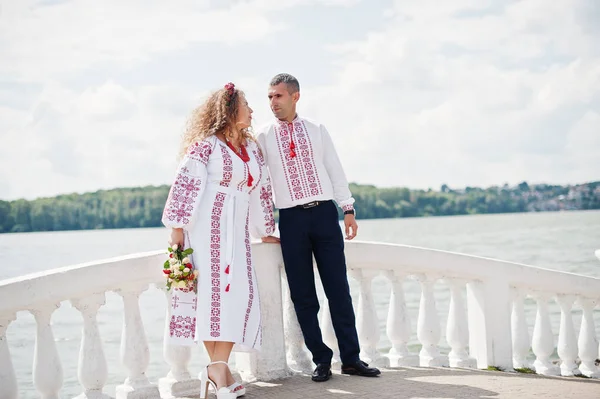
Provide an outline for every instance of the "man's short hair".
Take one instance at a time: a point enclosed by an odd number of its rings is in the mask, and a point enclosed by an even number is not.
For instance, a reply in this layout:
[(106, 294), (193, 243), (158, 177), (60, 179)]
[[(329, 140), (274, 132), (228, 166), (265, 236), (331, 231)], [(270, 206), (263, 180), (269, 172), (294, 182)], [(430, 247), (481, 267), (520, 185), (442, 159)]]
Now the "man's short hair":
[(289, 74), (285, 73), (281, 73), (272, 78), (271, 83), (270, 81), (270, 86), (275, 86), (281, 83), (285, 83), (287, 87), (289, 93), (292, 94), (296, 92), (299, 92), (300, 88), (298, 80), (293, 76)]

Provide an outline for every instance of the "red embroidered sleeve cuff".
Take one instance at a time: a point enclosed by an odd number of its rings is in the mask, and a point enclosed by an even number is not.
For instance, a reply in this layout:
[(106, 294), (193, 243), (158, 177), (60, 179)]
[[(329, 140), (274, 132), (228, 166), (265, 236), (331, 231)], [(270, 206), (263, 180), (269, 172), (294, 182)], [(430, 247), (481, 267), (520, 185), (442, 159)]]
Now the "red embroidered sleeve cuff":
[(345, 211), (350, 211), (354, 210), (354, 208), (353, 204), (348, 204), (350, 205), (344, 205), (342, 208), (342, 209), (345, 213)]

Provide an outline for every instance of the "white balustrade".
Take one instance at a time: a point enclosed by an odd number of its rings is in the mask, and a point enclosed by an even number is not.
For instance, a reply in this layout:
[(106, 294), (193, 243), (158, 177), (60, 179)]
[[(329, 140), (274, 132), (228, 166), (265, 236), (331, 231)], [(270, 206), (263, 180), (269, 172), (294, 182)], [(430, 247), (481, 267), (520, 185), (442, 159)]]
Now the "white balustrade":
[(518, 289), (513, 289), (512, 294), (513, 294), (511, 320), (512, 341), (513, 357), (513, 367), (516, 369), (533, 367), (527, 359), (531, 345), (531, 344), (526, 317), (524, 309), (524, 295), (522, 290)]
[(557, 352), (561, 360), (560, 370), (562, 376), (572, 376), (581, 374), (576, 363), (578, 353), (577, 340), (573, 323), (572, 312), (572, 307), (576, 296), (562, 295), (557, 295), (557, 302), (560, 307), (561, 312), (559, 336), (558, 341)]
[(284, 316), (284, 329), (286, 348), (287, 346), (286, 357), (288, 366), (291, 370), (296, 372), (311, 373), (313, 370), (313, 364), (305, 348), (304, 339), (295, 311), (293, 303), (290, 296), (289, 288), (286, 276), (282, 271), (283, 312)]
[(579, 298), (578, 301), (583, 311), (580, 332), (578, 342), (580, 363), (579, 369), (583, 375), (593, 378), (600, 378), (600, 370), (595, 364), (595, 362), (598, 357), (598, 349), (599, 345), (596, 337), (595, 326), (593, 316), (593, 308), (597, 305), (597, 301), (589, 298)]
[(236, 353), (236, 364), (237, 370), (245, 381), (281, 379), (290, 375), (286, 362), (286, 352), (284, 330), (284, 315), (282, 309), (282, 286), (281, 273), (283, 261), (280, 248), (276, 245), (263, 243), (256, 246), (253, 250), (253, 259), (260, 259), (254, 263), (258, 289), (255, 295), (259, 295), (260, 301), (262, 332), (261, 342), (262, 346), (259, 352)]
[(387, 271), (386, 275), (390, 281), (392, 286), (389, 305), (386, 327), (386, 332), (389, 339), (392, 344), (392, 347), (387, 355), (391, 367), (414, 366), (418, 366), (419, 362), (419, 358), (417, 354), (410, 352), (407, 345), (410, 339), (411, 329), (410, 317), (406, 307), (403, 284), (406, 274), (399, 272)]
[(328, 299), (325, 297), (322, 302), (321, 307), (321, 312), (320, 325), (322, 332), (323, 342), (333, 351), (332, 366), (336, 368), (341, 365), (340, 355), (338, 345), (338, 343), (333, 326)]
[(441, 337), (441, 329), (434, 296), (434, 290), (435, 278), (420, 275), (416, 278), (420, 282), (421, 288), (421, 295), (418, 320), (417, 325), (417, 336), (422, 346), (420, 353), (420, 365), (426, 367), (431, 367), (448, 366), (448, 361), (447, 357), (441, 355), (438, 346), (439, 341)]
[[(357, 314), (357, 328), (362, 349), (361, 358), (377, 366), (435, 366), (472, 367), (475, 360), (478, 367), (498, 366), (504, 369), (531, 367), (527, 359), (531, 347), (536, 357), (534, 366), (538, 374), (571, 376), (581, 373), (589, 377), (600, 378), (600, 370), (595, 363), (600, 351), (594, 324), (594, 309), (599, 299), (600, 279), (471, 256), (391, 244), (351, 242), (345, 245), (349, 272), (359, 283)], [(112, 365), (106, 363), (96, 315), (104, 302), (104, 292), (117, 291), (124, 302), (121, 360), (127, 371), (125, 382), (117, 387), (116, 399), (159, 398), (159, 388), (145, 376), (150, 361), (148, 344), (140, 313), (139, 296), (149, 285), (164, 282), (160, 267), (164, 259), (164, 250), (81, 265), (0, 281), (0, 297), (12, 300), (0, 302), (0, 398), (15, 399), (20, 397), (6, 332), (17, 311), (29, 310), (35, 317), (37, 331), (34, 351), (33, 384), (43, 399), (58, 398), (63, 382), (63, 371), (50, 322), (53, 312), (61, 301), (69, 300), (83, 315), (83, 331), (77, 375), (84, 392), (78, 398), (109, 398), (102, 392)], [(274, 245), (258, 244), (253, 247), (261, 303), (263, 330), (263, 350), (258, 354), (235, 354), (238, 371), (246, 380), (259, 379), (264, 381), (288, 375), (289, 369), (310, 373), (313, 368), (289, 295), (287, 280), (281, 276), (282, 264), (280, 248)], [(188, 368), (193, 350), (189, 347), (168, 345), (168, 329), (165, 325), (164, 360), (170, 367), (168, 375), (160, 379), (160, 392), (166, 397), (198, 393), (198, 380), (190, 375)], [(390, 279), (392, 287), (387, 315), (386, 332), (393, 347), (383, 358), (377, 349), (380, 333), (372, 287), (373, 278), (382, 272)], [(422, 347), (418, 357), (407, 349), (411, 334), (411, 325), (404, 296), (403, 281), (408, 276), (416, 276), (422, 287), (416, 333)], [(442, 333), (434, 295), (435, 282), (441, 275), (450, 288), (450, 300), (445, 335), (451, 350), (449, 356), (441, 355), (438, 347)], [(321, 324), (324, 340), (335, 352), (334, 362), (339, 355), (328, 303), (322, 303)], [(555, 296), (561, 312), (556, 350), (561, 361), (560, 368), (552, 363), (555, 339), (551, 328), (548, 301)], [(533, 337), (530, 343), (523, 297), (527, 293), (534, 295), (537, 308)], [(573, 323), (573, 298), (583, 311), (578, 338)]]
[(81, 312), (83, 319), (83, 327), (82, 338), (79, 355), (78, 372), (78, 377), (84, 391), (77, 399), (107, 399), (111, 397), (102, 393), (108, 377), (108, 369), (103, 349), (97, 322), (97, 314), (99, 309), (105, 302), (105, 294), (96, 294), (83, 298), (71, 300), (72, 305)]
[(359, 291), (358, 308), (356, 320), (357, 330), (359, 340), (361, 348), (360, 356), (362, 360), (373, 366), (385, 367), (389, 365), (389, 360), (385, 357), (381, 355), (377, 349), (377, 345), (380, 339), (380, 332), (375, 305), (372, 292), (372, 279), (379, 274), (379, 271), (362, 269), (351, 269), (349, 273), (353, 278), (359, 282)]
[(56, 346), (52, 328), (50, 324), (52, 314), (59, 306), (59, 304), (50, 304), (46, 305), (40, 305), (30, 312), (35, 316), (37, 332), (34, 353), (33, 374), (34, 384), (42, 399), (59, 399), (58, 394), (63, 382), (63, 372), (62, 367)]
[(0, 398), (7, 399), (18, 399), (18, 388), (14, 369), (6, 337), (6, 331), (11, 322), (15, 320), (15, 314), (5, 314), (0, 316)]
[(534, 365), (535, 370), (538, 374), (547, 375), (559, 375), (561, 370), (551, 362), (550, 357), (554, 351), (554, 337), (552, 332), (548, 310), (548, 302), (549, 296), (542, 293), (537, 293), (534, 297), (537, 303), (537, 310), (533, 334), (532, 344), (532, 348), (536, 358)]
[(121, 361), (128, 371), (128, 376), (123, 385), (117, 386), (116, 393), (117, 399), (125, 399), (143, 397), (149, 399), (160, 398), (159, 391), (156, 385), (150, 383), (145, 373), (149, 364), (150, 357), (149, 350), (144, 327), (142, 321), (139, 308), (139, 295), (149, 287), (145, 284), (140, 284), (120, 289), (118, 293), (123, 297), (124, 311), (123, 326), (120, 351)]
[(467, 349), (469, 338), (469, 334), (467, 317), (464, 298), (463, 300), (462, 290), (465, 286), (465, 282), (457, 279), (448, 279), (451, 294), (446, 331), (447, 340), (451, 348), (448, 358), (450, 367), (472, 368), (476, 367), (476, 361), (468, 354)]
[(170, 344), (170, 325), (172, 310), (172, 291), (162, 289), (165, 294), (167, 303), (163, 343), (163, 355), (166, 362), (171, 368), (167, 375), (159, 380), (159, 390), (162, 397), (180, 397), (191, 396), (200, 392), (200, 380), (191, 377), (188, 367), (192, 356), (192, 346), (176, 345)]

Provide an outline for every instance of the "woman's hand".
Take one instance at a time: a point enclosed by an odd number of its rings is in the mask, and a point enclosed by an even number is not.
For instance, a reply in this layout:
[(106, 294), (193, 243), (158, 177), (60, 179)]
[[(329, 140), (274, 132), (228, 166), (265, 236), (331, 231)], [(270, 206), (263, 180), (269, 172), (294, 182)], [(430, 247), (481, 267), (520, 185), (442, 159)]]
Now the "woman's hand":
[(262, 242), (267, 243), (280, 243), (280, 238), (273, 236), (267, 236), (261, 238)]
[(172, 247), (177, 244), (178, 248), (183, 249), (184, 247), (184, 233), (182, 228), (172, 228), (171, 233), (169, 241), (170, 246)]

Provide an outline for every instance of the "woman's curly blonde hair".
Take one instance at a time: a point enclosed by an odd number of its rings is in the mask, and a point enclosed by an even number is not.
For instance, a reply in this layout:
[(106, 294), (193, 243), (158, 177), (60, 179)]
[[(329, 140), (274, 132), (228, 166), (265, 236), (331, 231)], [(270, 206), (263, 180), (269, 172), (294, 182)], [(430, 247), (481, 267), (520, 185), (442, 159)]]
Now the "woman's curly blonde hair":
[[(218, 133), (222, 133), (229, 137), (232, 131), (236, 131), (236, 123), (238, 116), (240, 102), (245, 99), (244, 93), (240, 90), (234, 88), (233, 84), (230, 83), (223, 88), (211, 94), (207, 100), (201, 105), (193, 110), (188, 120), (186, 128), (182, 138), (181, 148), (179, 154), (180, 159), (185, 155), (190, 145), (205, 139)], [(241, 132), (244, 140), (254, 140), (254, 138), (248, 129), (242, 129)]]

